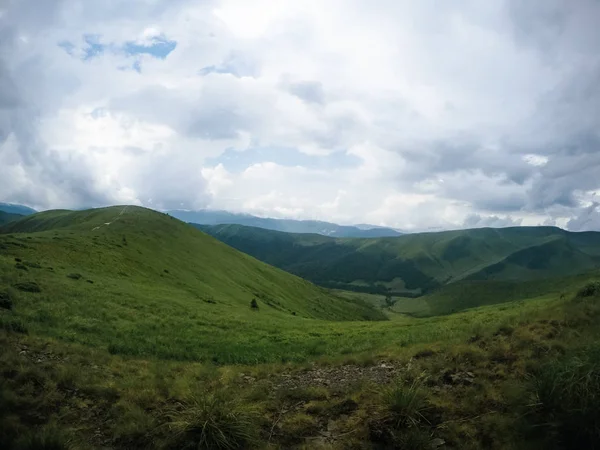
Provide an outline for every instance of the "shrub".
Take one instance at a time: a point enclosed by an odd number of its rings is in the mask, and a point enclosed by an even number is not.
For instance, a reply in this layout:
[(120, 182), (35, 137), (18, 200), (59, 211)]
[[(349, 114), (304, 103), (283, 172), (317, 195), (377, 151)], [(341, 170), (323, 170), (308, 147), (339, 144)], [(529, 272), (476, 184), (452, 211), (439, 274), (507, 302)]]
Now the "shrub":
[(16, 263), (15, 266), (16, 269), (28, 271), (28, 269), (24, 264), (20, 263)]
[(82, 278), (82, 275), (78, 273), (71, 273), (67, 275), (67, 277), (74, 280), (78, 280)]
[(39, 285), (35, 282), (29, 281), (25, 281), (27, 282), (22, 282), (14, 284), (13, 286), (17, 289), (26, 292), (37, 293), (41, 292)]
[(259, 309), (259, 307), (256, 299), (252, 299), (250, 303), (250, 305), (251, 309), (255, 309), (255, 310)]
[(227, 397), (223, 391), (219, 391), (212, 393), (206, 393), (188, 403), (185, 403), (182, 411), (174, 411), (170, 416), (171, 420), (169, 426), (174, 433), (171, 442), (171, 448), (184, 450), (217, 449), (229, 450), (246, 448), (256, 441), (257, 416), (254, 410), (234, 399)]
[(23, 264), (31, 268), (41, 269), (42, 268), (40, 264), (39, 263), (31, 262), (27, 262), (27, 261)]
[(7, 291), (2, 291), (4, 292), (0, 292), (0, 308), (8, 309), (12, 309), (13, 303), (11, 294)]

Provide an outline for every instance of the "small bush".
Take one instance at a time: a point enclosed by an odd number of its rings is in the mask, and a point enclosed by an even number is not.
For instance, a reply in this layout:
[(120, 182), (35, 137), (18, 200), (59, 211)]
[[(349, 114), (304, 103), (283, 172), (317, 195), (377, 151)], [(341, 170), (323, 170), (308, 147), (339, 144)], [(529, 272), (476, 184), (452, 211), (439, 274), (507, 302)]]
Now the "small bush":
[(23, 264), (31, 268), (41, 269), (42, 268), (40, 264), (33, 262), (27, 262), (27, 261)]
[(16, 263), (15, 266), (16, 269), (28, 271), (28, 269), (24, 264), (20, 263)]
[(78, 273), (71, 273), (67, 275), (67, 277), (74, 280), (78, 280), (82, 278), (82, 275)]
[(214, 393), (206, 393), (200, 397), (184, 405), (184, 409), (180, 411), (174, 411), (170, 415), (171, 421), (169, 425), (174, 433), (171, 442), (171, 448), (182, 450), (220, 449), (229, 450), (246, 448), (256, 441), (257, 416), (253, 409), (240, 403), (236, 400), (226, 397), (225, 393), (218, 391)]
[(14, 258), (15, 262), (22, 262), (22, 259), (17, 257)]
[(170, 273), (169, 270), (165, 269), (164, 268), (164, 273), (169, 274)]
[(23, 282), (17, 283), (13, 285), (16, 289), (26, 292), (37, 293), (41, 292), (41, 290), (39, 286), (36, 282), (28, 281), (27, 282)]
[(1, 292), (0, 293), (0, 308), (7, 309), (12, 309), (13, 305), (12, 297), (10, 293), (11, 292), (5, 291)]
[(89, 279), (85, 281), (88, 283), (93, 284), (94, 282), (95, 281)]
[(258, 304), (256, 299), (252, 299), (250, 303), (250, 305), (251, 309), (258, 310), (259, 308)]

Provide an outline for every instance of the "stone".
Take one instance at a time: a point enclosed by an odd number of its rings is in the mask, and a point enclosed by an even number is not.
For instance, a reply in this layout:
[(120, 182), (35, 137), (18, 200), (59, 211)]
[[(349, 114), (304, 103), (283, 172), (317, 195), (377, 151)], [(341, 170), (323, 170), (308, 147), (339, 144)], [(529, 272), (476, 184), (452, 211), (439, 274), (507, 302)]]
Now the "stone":
[(430, 443), (431, 448), (436, 449), (441, 446), (445, 445), (445, 440), (440, 438), (434, 438)]

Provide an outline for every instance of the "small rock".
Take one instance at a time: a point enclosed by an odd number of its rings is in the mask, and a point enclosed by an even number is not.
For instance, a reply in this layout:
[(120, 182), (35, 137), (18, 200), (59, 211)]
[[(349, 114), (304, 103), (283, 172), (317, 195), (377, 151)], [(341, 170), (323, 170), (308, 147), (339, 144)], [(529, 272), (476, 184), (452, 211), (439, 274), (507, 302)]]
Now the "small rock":
[(466, 375), (471, 378), (474, 378), (475, 377), (473, 373), (471, 372), (466, 372)]
[(430, 443), (431, 448), (435, 449), (444, 445), (445, 445), (445, 440), (440, 438), (434, 438)]
[(42, 361), (39, 357), (36, 362), (37, 363), (41, 363)]

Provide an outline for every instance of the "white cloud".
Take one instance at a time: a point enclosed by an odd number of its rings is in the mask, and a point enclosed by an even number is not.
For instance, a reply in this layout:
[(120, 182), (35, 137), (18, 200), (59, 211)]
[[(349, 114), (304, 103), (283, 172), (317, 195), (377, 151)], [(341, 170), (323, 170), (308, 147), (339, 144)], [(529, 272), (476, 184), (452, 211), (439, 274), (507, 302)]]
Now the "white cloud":
[[(362, 0), (305, 1), (263, 0), (251, 4), (243, 0), (112, 0), (105, 2), (24, 0), (10, 3), (0, 16), (0, 128), (0, 199), (48, 208), (130, 202), (157, 207), (214, 207), (272, 215), (384, 224), (410, 229), (451, 228), (460, 226), (553, 223), (574, 228), (596, 226), (590, 206), (600, 186), (600, 124), (597, 113), (600, 106), (600, 30), (594, 25), (600, 17), (600, 5), (592, 0), (569, 3), (534, 1), (535, 8), (514, 0), (441, 2), (381, 1), (375, 4)], [(231, 170), (225, 162), (208, 162), (232, 148), (239, 152), (257, 148), (279, 149), (284, 155), (276, 163), (267, 159), (251, 160), (243, 170)], [(294, 161), (291, 148), (318, 159), (344, 152), (360, 162), (333, 170)], [(150, 46), (158, 40), (177, 42), (165, 60), (150, 54), (129, 54), (121, 49), (129, 42)]]

